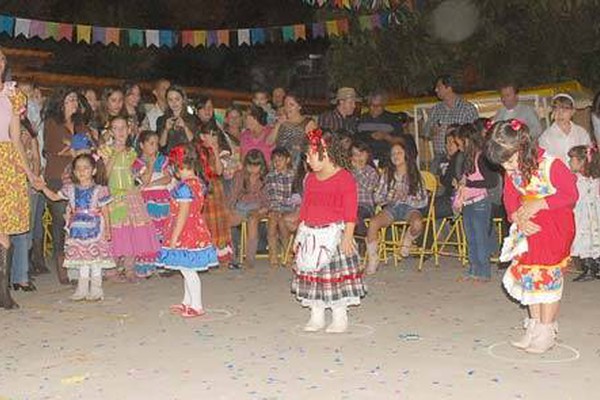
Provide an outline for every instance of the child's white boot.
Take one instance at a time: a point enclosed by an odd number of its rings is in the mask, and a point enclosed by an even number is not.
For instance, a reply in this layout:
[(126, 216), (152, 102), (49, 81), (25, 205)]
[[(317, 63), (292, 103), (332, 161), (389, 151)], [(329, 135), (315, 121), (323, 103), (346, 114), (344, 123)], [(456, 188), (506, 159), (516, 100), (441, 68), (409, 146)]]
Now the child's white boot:
[(345, 304), (342, 306), (338, 306), (332, 307), (332, 323), (327, 327), (326, 332), (329, 333), (342, 333), (346, 331), (348, 326), (347, 308)]
[(309, 332), (316, 332), (324, 328), (325, 324), (325, 306), (320, 306), (314, 305), (310, 307), (311, 309), (311, 314), (310, 318), (308, 322), (304, 327), (304, 331)]
[(91, 282), (91, 286), (90, 291), (86, 299), (89, 301), (98, 301), (103, 300), (102, 277), (102, 268), (99, 266), (92, 267)]
[(89, 293), (90, 281), (90, 267), (86, 265), (79, 267), (79, 273), (78, 282), (76, 290), (74, 294), (70, 296), (70, 299), (74, 301), (80, 301), (86, 299)]
[(538, 320), (532, 319), (527, 319), (526, 323), (524, 323), (525, 328), (525, 332), (523, 336), (519, 340), (515, 341), (511, 341), (510, 344), (515, 347), (520, 349), (524, 349), (528, 348), (531, 344), (536, 325), (540, 323)]
[(555, 327), (553, 323), (547, 324), (537, 323), (534, 328), (533, 337), (529, 346), (525, 350), (526, 352), (536, 354), (541, 354), (547, 351), (552, 348), (555, 344), (556, 333), (555, 332)]
[(377, 270), (379, 262), (378, 245), (378, 241), (372, 242), (366, 242), (367, 262), (367, 266), (366, 270), (367, 274), (374, 274)]

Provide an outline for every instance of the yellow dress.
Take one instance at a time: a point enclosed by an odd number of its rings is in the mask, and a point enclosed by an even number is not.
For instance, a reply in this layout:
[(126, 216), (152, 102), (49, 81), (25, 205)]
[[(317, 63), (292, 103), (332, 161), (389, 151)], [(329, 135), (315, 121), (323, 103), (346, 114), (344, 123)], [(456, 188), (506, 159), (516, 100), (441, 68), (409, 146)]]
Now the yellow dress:
[(10, 122), (14, 113), (13, 109), (20, 106), (15, 100), (14, 89), (10, 89), (5, 83), (0, 94), (0, 215), (0, 233), (9, 234), (19, 234), (29, 231), (30, 208), (28, 198), (27, 178), (22, 166), (22, 161), (14, 144), (10, 141), (9, 128)]

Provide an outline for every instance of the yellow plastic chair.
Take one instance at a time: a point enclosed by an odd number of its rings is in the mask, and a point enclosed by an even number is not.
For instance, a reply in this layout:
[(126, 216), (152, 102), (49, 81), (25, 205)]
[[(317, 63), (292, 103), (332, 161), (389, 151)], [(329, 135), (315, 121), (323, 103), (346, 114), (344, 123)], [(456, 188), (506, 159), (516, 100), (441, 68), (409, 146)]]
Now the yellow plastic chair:
[(442, 256), (455, 257), (459, 259), (463, 265), (468, 264), (466, 235), (465, 234), (462, 215), (458, 215), (453, 217), (446, 217), (441, 219), (436, 233), (438, 250), (438, 255)]
[[(496, 232), (497, 242), (499, 247), (497, 248), (501, 249), (502, 247), (504, 235), (504, 220), (501, 218), (493, 218), (493, 224), (495, 228)], [(490, 261), (495, 263), (499, 262), (499, 257), (491, 257)]]
[[(239, 259), (240, 264), (245, 260), (248, 236), (247, 224), (245, 220), (240, 225), (241, 231), (240, 240)], [(280, 261), (283, 265), (287, 265), (288, 259), (291, 253), (294, 235), (291, 236), (286, 245), (282, 250), (278, 256)], [(268, 259), (268, 253), (257, 253), (255, 259)], [(268, 218), (264, 218), (259, 221), (259, 224), (263, 223), (266, 224), (268, 223)]]
[(43, 242), (43, 249), (45, 257), (50, 257), (52, 254), (52, 250), (53, 242), (51, 224), (52, 226), (52, 217), (50, 213), (48, 208), (46, 207), (42, 217), (43, 233), (44, 231)]

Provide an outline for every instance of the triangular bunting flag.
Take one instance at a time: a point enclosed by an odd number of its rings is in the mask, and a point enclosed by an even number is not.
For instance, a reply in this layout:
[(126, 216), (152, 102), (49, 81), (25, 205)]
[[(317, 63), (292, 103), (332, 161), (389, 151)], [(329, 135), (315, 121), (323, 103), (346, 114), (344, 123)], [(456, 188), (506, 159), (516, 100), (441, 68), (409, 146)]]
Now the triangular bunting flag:
[(240, 45), (240, 46), (244, 44), (249, 45), (251, 44), (250, 37), (250, 30), (248, 29), (241, 29), (237, 31), (238, 41), (238, 45)]
[(192, 46), (193, 44), (194, 34), (193, 36), (193, 31), (189, 30), (183, 30), (185, 31), (181, 31), (181, 43), (182, 47), (188, 46)]
[(341, 20), (337, 20), (337, 26), (339, 34), (342, 35), (348, 34), (349, 30), (349, 23), (348, 19), (339, 19)]
[(209, 30), (207, 33), (207, 39), (206, 44), (207, 42), (207, 47), (219, 45), (218, 44), (217, 32), (213, 30)]
[(144, 41), (144, 34), (143, 30), (137, 29), (129, 29), (127, 30), (128, 40), (129, 46), (136, 46), (143, 47)]
[(92, 29), (92, 44), (97, 43), (107, 44), (106, 43), (106, 28), (104, 27), (93, 26)]
[(264, 29), (260, 28), (254, 28), (250, 30), (251, 34), (251, 42), (253, 45), (258, 44), (264, 44), (265, 42), (265, 33)]
[(112, 27), (108, 27), (110, 28), (106, 28), (106, 43), (107, 45), (112, 43), (118, 46), (120, 43), (120, 31), (122, 31), (118, 28)]
[(56, 22), (48, 22), (46, 28), (46, 33), (48, 38), (51, 38), (57, 41), (59, 40), (59, 24)]
[(318, 22), (312, 24), (312, 37), (314, 38), (325, 37), (325, 27), (323, 23)]
[(0, 15), (0, 33), (6, 33), (10, 36), (13, 36), (14, 27), (15, 23), (15, 19), (9, 16)]
[(326, 21), (326, 27), (328, 36), (339, 36), (339, 34), (337, 22), (336, 20)]
[(359, 19), (359, 26), (361, 31), (370, 30), (372, 30), (372, 20), (370, 16), (368, 15), (361, 15), (363, 16), (359, 16), (358, 21)]
[(71, 42), (73, 37), (73, 25), (71, 24), (63, 23), (59, 23), (58, 32), (58, 40), (66, 39), (67, 41)]
[(283, 41), (286, 42), (290, 42), (295, 40), (295, 35), (294, 26), (285, 26), (283, 27), (282, 28), (282, 33)]
[(229, 30), (218, 30), (217, 32), (218, 44), (219, 46), (223, 45), (228, 47), (230, 44), (230, 35)]
[(161, 47), (166, 47), (171, 48), (175, 45), (175, 41), (174, 32), (170, 30), (160, 30), (159, 33), (159, 42)]
[(207, 33), (204, 29), (199, 31), (194, 31), (193, 35), (194, 39), (193, 43), (194, 47), (201, 46), (202, 46), (206, 47)]
[(300, 24), (296, 25), (294, 25), (294, 29), (295, 37), (296, 40), (306, 40), (306, 25)]
[(46, 23), (43, 21), (35, 20), (31, 20), (29, 32), (29, 38), (31, 38), (38, 37), (42, 39), (46, 39), (47, 38), (46, 27)]
[(91, 42), (91, 26), (89, 25), (76, 25), (77, 42), (84, 42), (88, 44), (92, 43)]
[(159, 47), (159, 31), (157, 30), (147, 30), (145, 31), (146, 41), (146, 47), (155, 46), (155, 47)]

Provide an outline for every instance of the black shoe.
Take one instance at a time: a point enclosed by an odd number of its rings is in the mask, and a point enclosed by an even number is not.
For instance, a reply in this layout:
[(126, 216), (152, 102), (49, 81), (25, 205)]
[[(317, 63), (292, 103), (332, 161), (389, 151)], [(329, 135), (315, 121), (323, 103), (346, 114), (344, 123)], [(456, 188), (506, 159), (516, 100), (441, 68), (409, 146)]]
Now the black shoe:
[(12, 285), (14, 291), (16, 291), (20, 290), (26, 292), (30, 292), (38, 290), (32, 282), (29, 282), (25, 285), (16, 283)]
[(589, 276), (588, 274), (590, 271), (591, 267), (590, 260), (588, 259), (582, 259), (580, 263), (581, 268), (581, 272), (578, 276), (573, 279), (573, 282), (587, 281), (593, 279), (594, 279), (591, 274)]
[(594, 259), (591, 262), (590, 270), (590, 274), (591, 278), (596, 279), (600, 279), (600, 268), (598, 262), (598, 260)]

